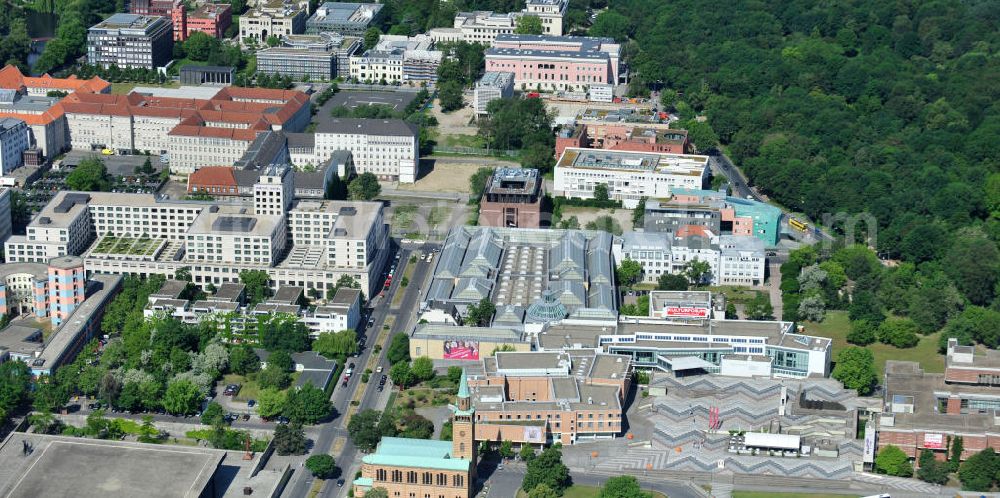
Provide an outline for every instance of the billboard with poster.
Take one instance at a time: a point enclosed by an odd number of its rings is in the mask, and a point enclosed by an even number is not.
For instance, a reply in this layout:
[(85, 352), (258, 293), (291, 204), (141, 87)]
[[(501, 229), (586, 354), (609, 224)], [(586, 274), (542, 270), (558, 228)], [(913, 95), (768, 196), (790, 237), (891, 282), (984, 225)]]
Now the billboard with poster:
[(865, 433), (863, 459), (863, 463), (874, 463), (875, 455), (876, 432), (870, 423), (865, 426)]
[(668, 307), (664, 308), (664, 317), (683, 318), (708, 318), (710, 309), (702, 307), (675, 307)]
[(524, 426), (523, 438), (524, 442), (535, 443), (544, 443), (543, 428), (539, 426)]
[(929, 433), (925, 433), (924, 438), (924, 448), (929, 449), (944, 449), (944, 438), (942, 434)]
[(443, 359), (472, 360), (479, 360), (479, 345), (478, 341), (460, 340), (445, 340), (443, 344)]

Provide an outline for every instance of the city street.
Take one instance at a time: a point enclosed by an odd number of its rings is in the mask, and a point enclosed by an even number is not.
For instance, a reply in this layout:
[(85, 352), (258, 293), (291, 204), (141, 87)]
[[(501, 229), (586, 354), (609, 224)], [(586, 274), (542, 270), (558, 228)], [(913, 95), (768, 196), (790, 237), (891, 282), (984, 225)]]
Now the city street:
[[(371, 381), (363, 385), (360, 374), (352, 376), (346, 388), (339, 384), (331, 397), (337, 416), (327, 423), (318, 426), (319, 431), (309, 454), (331, 454), (343, 472), (339, 478), (345, 480), (345, 486), (338, 487), (335, 479), (327, 480), (317, 496), (324, 497), (347, 497), (354, 474), (360, 467), (360, 456), (348, 437), (346, 416), (351, 410), (351, 401), (360, 397), (360, 402), (355, 408), (354, 413), (369, 409), (383, 409), (392, 389), (390, 382), (382, 392), (377, 391), (377, 382)], [(373, 298), (374, 307), (371, 316), (375, 324), (365, 332), (367, 346), (357, 358), (350, 359), (357, 365), (356, 371), (363, 371), (363, 366), (368, 364), (374, 345), (387, 322), (392, 324), (378, 354), (376, 365), (381, 364), (387, 373), (388, 367), (385, 359), (392, 336), (398, 333), (407, 333), (415, 324), (417, 307), (421, 289), (429, 274), (433, 264), (418, 259), (408, 286), (402, 289), (403, 297), (396, 308), (392, 307), (393, 298), (401, 289), (402, 276), (410, 264), (409, 259), (416, 251), (429, 252), (438, 246), (434, 244), (408, 245), (399, 249), (400, 258), (397, 266), (396, 275), (390, 288), (384, 295)], [(292, 477), (282, 496), (300, 498), (308, 496), (313, 480), (307, 471), (300, 469)]]

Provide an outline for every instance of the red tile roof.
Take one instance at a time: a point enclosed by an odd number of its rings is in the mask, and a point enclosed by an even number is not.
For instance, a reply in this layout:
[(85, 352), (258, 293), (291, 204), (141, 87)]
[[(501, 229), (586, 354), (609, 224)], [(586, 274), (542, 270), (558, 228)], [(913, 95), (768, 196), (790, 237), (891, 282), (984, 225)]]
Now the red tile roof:
[(206, 187), (238, 187), (232, 167), (226, 166), (207, 166), (198, 169), (188, 177), (188, 192), (192, 192), (198, 189), (202, 189)]
[(41, 88), (72, 92), (104, 93), (110, 91), (111, 87), (110, 83), (98, 77), (84, 80), (72, 75), (67, 78), (55, 78), (47, 74), (37, 77), (24, 76), (16, 66), (7, 65), (0, 70), (0, 88), (11, 89), (18, 89), (22, 87)]
[[(224, 87), (211, 99), (187, 99), (152, 96), (134, 93), (125, 96), (119, 95), (85, 94), (74, 93), (64, 99), (62, 103), (66, 113), (129, 116), (147, 116), (179, 119), (179, 124), (170, 131), (170, 135), (204, 136), (253, 141), (258, 133), (286, 123), (304, 106), (309, 105), (308, 95), (295, 91), (250, 88)], [(213, 122), (242, 125), (236, 128), (209, 126)]]

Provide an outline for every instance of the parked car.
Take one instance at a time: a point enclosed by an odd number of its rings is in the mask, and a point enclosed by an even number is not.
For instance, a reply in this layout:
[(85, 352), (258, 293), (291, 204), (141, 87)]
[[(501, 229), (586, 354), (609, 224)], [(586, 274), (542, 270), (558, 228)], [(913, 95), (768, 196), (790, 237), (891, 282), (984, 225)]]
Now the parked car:
[(345, 483), (345, 480), (343, 479), (339, 479), (337, 482), (337, 486), (339, 487), (343, 487)]
[(256, 405), (256, 401), (257, 400), (251, 399), (247, 401), (247, 406), (252, 408), (253, 407)]
[(383, 374), (382, 376), (381, 374), (380, 382), (379, 380), (380, 385), (384, 385), (387, 381), (387, 375)]
[(276, 419), (278, 424), (283, 424), (281, 425), (289, 424), (290, 420), (286, 417), (284, 416), (280, 416)]
[(383, 371), (383, 367), (382, 365), (378, 365), (376, 369), (376, 373), (382, 373)]

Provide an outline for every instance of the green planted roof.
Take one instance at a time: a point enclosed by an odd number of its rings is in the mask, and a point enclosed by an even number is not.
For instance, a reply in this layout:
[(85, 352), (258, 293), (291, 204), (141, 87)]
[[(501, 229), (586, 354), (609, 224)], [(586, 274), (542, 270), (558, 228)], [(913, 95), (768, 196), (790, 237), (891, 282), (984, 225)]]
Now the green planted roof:
[(383, 437), (375, 453), (363, 456), (363, 461), (368, 464), (456, 471), (465, 471), (469, 469), (470, 462), (464, 459), (451, 457), (452, 443), (448, 441), (427, 440), (389, 437)]

